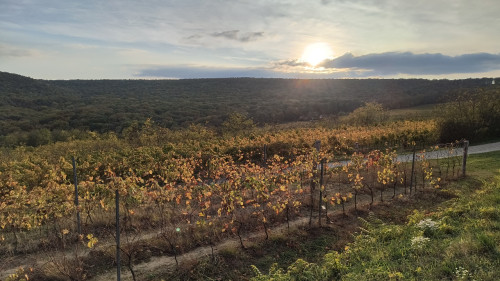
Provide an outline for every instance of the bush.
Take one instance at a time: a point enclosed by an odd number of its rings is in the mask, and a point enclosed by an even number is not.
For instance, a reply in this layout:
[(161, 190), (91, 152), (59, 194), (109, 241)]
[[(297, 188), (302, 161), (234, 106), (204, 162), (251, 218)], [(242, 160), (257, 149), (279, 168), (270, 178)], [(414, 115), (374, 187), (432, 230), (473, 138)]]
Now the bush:
[(345, 117), (340, 121), (342, 121), (348, 124), (362, 126), (368, 126), (378, 124), (383, 122), (387, 120), (388, 116), (386, 111), (381, 104), (374, 102), (368, 102), (363, 106), (356, 109), (351, 113)]
[(439, 109), (439, 113), (440, 117), (438, 121), (438, 126), (440, 134), (440, 142), (450, 142), (464, 138), (473, 141), (480, 141), (500, 137), (500, 87), (486, 90), (482, 89), (471, 92), (467, 92), (459, 96), (452, 102)]

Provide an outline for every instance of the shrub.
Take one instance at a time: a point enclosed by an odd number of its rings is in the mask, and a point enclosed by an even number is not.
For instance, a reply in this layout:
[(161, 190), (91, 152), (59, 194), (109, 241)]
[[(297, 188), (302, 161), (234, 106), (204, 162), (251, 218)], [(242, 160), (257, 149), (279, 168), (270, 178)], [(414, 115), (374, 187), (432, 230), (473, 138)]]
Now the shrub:
[(498, 137), (500, 134), (500, 88), (493, 88), (487, 90), (481, 89), (474, 92), (467, 92), (459, 96), (452, 102), (439, 109), (439, 115), (438, 126), (440, 133), (440, 142), (450, 142), (464, 138), (473, 141), (478, 141)]
[(348, 124), (362, 126), (368, 126), (378, 124), (383, 122), (387, 120), (388, 116), (386, 111), (381, 104), (374, 102), (368, 102), (363, 106), (356, 109), (348, 115), (341, 120)]

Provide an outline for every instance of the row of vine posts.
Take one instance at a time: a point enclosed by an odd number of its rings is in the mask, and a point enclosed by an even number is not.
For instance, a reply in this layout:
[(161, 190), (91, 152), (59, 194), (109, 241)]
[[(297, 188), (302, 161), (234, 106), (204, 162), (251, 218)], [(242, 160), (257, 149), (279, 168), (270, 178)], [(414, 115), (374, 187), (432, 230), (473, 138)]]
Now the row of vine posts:
[[(313, 216), (314, 209), (317, 209), (318, 215), (318, 224), (321, 228), (322, 218), (324, 217), (328, 218), (328, 204), (324, 204), (326, 200), (325, 177), (325, 171), (329, 166), (333, 168), (339, 168), (338, 166), (327, 162), (327, 158), (324, 157), (313, 161), (312, 170), (313, 177), (310, 178), (310, 184), (309, 226), (312, 226)], [(122, 250), (120, 243), (120, 197), (118, 189), (115, 192), (115, 205), (116, 213), (115, 220), (116, 232), (115, 236), (116, 246), (116, 269), (117, 280), (121, 279), (120, 275), (121, 269), (120, 253)], [(76, 227), (78, 234), (82, 234), (78, 195), (78, 182), (76, 170), (77, 170), (75, 158), (73, 156), (72, 160), (74, 177), (75, 197), (74, 202), (77, 210), (76, 215)], [(410, 181), (409, 186), (410, 197), (416, 186), (415, 172), (417, 157), (417, 152), (414, 145), (411, 154), (411, 172), (409, 176)], [(354, 199), (355, 208), (357, 208), (357, 198), (361, 189), (355, 187), (362, 187), (360, 181), (361, 174), (357, 171), (357, 179), (352, 173), (348, 174), (347, 182), (353, 183)], [(461, 171), (461, 176), (466, 176), (466, 168), (469, 142), (465, 140), (462, 142), (463, 148)], [(356, 155), (363, 155), (359, 147), (356, 142), (355, 148), (354, 157), (350, 162), (345, 162), (340, 165), (343, 169), (347, 171), (346, 167), (360, 165), (355, 162), (361, 159), (356, 159)], [(345, 196), (338, 195), (331, 198), (336, 199), (342, 206), (343, 212), (345, 213), (344, 205), (347, 200)], [(265, 165), (268, 159), (267, 145), (263, 146), (263, 160)], [(314, 147), (319, 155), (321, 146), (321, 142), (316, 140)], [(394, 196), (396, 193), (396, 183), (392, 180), (394, 187)], [(406, 182), (407, 178), (405, 174), (404, 183), (405, 181), (405, 194), (406, 192)], [(315, 198), (317, 195), (317, 208), (315, 208)], [(378, 178), (385, 176), (379, 172)], [(132, 269), (131, 271), (135, 281), (135, 275)], [(384, 190), (380, 189), (382, 201), (382, 194)], [(390, 157), (398, 156), (394, 154)], [(373, 203), (373, 195), (371, 204)], [(396, 161), (394, 159), (389, 161)]]
[[(332, 208), (345, 214), (350, 205), (357, 214), (359, 206), (371, 208), (378, 196), (382, 202), (386, 196), (411, 196), (429, 186), (435, 187), (466, 174), (468, 141), (435, 146), (426, 151), (414, 144), (388, 148), (362, 147), (356, 143), (351, 146), (332, 149), (330, 145), (317, 141), (303, 150), (289, 151), (285, 157), (269, 152), (270, 145), (266, 145), (247, 160), (239, 161), (231, 156), (188, 158), (180, 158), (170, 162), (159, 162), (149, 169), (149, 163), (145, 171), (137, 172), (127, 163), (119, 167), (107, 165), (82, 164), (81, 170), (88, 169), (78, 176), (77, 158), (71, 156), (71, 164), (65, 165), (66, 174), (74, 173), (71, 181), (62, 176), (62, 169), (57, 170), (58, 183), (51, 178), (45, 189), (40, 187), (31, 197), (16, 196), (16, 205), (3, 205), (10, 220), (2, 223), (2, 233), (12, 234), (11, 243), (3, 240), (2, 251), (18, 253), (19, 234), (28, 235), (37, 248), (48, 247), (52, 262), (64, 275), (74, 280), (84, 280), (83, 257), (98, 252), (106, 255), (106, 267), (116, 266), (117, 280), (120, 280), (121, 265), (126, 266), (135, 280), (134, 263), (146, 240), (155, 235), (161, 243), (154, 255), (173, 255), (177, 264), (177, 254), (201, 245), (212, 246), (212, 258), (214, 245), (226, 237), (237, 236), (244, 249), (242, 235), (262, 228), (267, 238), (269, 227), (286, 223), (289, 229), (291, 221), (302, 216), (312, 228), (314, 218), (318, 218), (317, 225), (321, 227), (324, 222), (329, 223)], [(28, 218), (33, 215), (38, 219), (36, 227), (29, 228), (24, 232), (21, 224), (11, 219), (23, 219), (24, 214)], [(79, 271), (75, 270), (64, 250), (68, 244), (76, 242), (74, 249)], [(85, 253), (77, 246), (84, 239), (90, 249), (97, 242), (97, 237), (105, 241), (99, 249), (91, 249)], [(49, 194), (37, 205), (22, 200), (34, 200), (42, 194)], [(56, 257), (60, 253), (65, 262), (58, 262)], [(32, 244), (21, 244), (26, 250)], [(19, 189), (24, 193), (32, 190)]]

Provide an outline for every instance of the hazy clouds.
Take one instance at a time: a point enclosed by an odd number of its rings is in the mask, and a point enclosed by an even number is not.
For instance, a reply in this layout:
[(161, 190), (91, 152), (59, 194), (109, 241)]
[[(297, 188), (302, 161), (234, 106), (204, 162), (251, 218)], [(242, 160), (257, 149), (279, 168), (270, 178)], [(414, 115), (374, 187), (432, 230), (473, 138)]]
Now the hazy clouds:
[(400, 52), (386, 52), (388, 53), (361, 55), (363, 56), (355, 56), (349, 53), (332, 60), (323, 62), (320, 66), (327, 68), (348, 68), (363, 69), (371, 71), (371, 74), (377, 75), (406, 74), (439, 74), (470, 73), (485, 72), (495, 70), (500, 70), (500, 54), (477, 53), (473, 54), (467, 54), (456, 56), (449, 56), (437, 53), (435, 54), (414, 54), (410, 52), (398, 53)]
[(236, 68), (212, 67), (190, 66), (159, 66), (157, 67), (146, 68), (139, 71), (136, 75), (136, 77), (174, 78), (188, 79), (193, 78), (224, 78), (247, 77), (254, 77), (258, 78), (271, 77), (280, 77), (279, 74), (275, 73), (271, 70), (255, 68)]
[(500, 54), (477, 53), (454, 56), (448, 56), (441, 54), (415, 54), (408, 52), (401, 53), (393, 52), (358, 56), (348, 53), (334, 59), (326, 61), (317, 66), (320, 70), (316, 73), (312, 71), (306, 72), (301, 71), (307, 64), (298, 60), (290, 60), (277, 62), (269, 67), (239, 68), (206, 67), (194, 66), (160, 66), (143, 68), (135, 75), (139, 77), (191, 78), (251, 77), (316, 78), (337, 78), (350, 77), (354, 78), (389, 76), (403, 74), (408, 76), (457, 74), (464, 73), (481, 73), (491, 71), (500, 70)]
[(242, 42), (247, 42), (256, 40), (264, 35), (264, 32), (249, 32), (241, 34), (239, 30), (228, 30), (230, 31), (216, 32), (211, 34), (211, 36), (216, 37), (220, 37), (232, 40), (236, 40)]
[[(465, 73), (473, 75), (500, 75), (498, 68), (500, 6), (496, 0), (468, 1), (464, 0), (448, 1), (423, 0), (419, 1), (377, 0), (320, 0), (310, 1), (288, 0), (213, 0), (209, 1), (189, 0), (180, 1), (172, 0), (69, 1), (63, 0), (1, 0), (0, 27), (0, 70), (22, 74), (37, 78), (133, 78), (138, 72), (151, 68), (146, 66), (165, 67), (185, 73), (186, 66), (196, 65), (192, 73), (211, 74), (198, 69), (224, 69), (237, 71), (232, 76), (240, 76), (240, 70), (253, 69), (248, 74), (289, 77), (292, 73), (314, 74), (297, 61), (308, 44), (327, 41), (332, 48), (336, 58), (323, 66), (330, 71), (329, 77), (341, 77), (341, 69), (346, 69), (345, 75), (381, 75), (390, 76), (394, 74), (423, 75)], [(317, 77), (325, 77), (325, 72), (316, 72)], [(221, 70), (217, 75), (227, 73)]]

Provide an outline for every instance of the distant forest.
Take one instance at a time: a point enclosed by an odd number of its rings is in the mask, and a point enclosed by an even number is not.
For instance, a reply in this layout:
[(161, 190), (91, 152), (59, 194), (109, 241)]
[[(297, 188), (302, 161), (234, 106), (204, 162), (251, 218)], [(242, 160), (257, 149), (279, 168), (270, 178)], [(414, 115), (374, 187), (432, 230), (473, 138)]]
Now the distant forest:
[(445, 102), (468, 90), (491, 86), (492, 78), (455, 80), (395, 79), (273, 79), (239, 78), (215, 79), (155, 80), (37, 80), (14, 74), (0, 72), (0, 144), (9, 143), (8, 136), (18, 136), (32, 132), (58, 132), (70, 130), (120, 133), (126, 128), (137, 122), (143, 122), (149, 118), (157, 125), (168, 128), (179, 128), (194, 124), (200, 124), (208, 126), (218, 126), (226, 120), (231, 113), (237, 112), (246, 115), (259, 125), (318, 119), (322, 116), (340, 116), (352, 111), (367, 102), (377, 102), (390, 109)]

